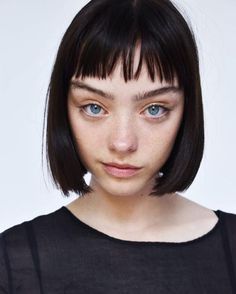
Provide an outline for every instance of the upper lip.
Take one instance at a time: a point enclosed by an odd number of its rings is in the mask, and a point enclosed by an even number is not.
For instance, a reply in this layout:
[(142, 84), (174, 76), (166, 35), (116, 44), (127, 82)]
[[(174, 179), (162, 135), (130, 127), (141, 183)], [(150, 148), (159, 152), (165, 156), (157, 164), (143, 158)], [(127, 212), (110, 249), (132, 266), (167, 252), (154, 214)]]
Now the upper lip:
[(139, 167), (128, 164), (120, 164), (113, 162), (108, 162), (110, 163), (105, 163), (105, 165), (113, 166), (119, 168), (127, 168), (138, 169)]

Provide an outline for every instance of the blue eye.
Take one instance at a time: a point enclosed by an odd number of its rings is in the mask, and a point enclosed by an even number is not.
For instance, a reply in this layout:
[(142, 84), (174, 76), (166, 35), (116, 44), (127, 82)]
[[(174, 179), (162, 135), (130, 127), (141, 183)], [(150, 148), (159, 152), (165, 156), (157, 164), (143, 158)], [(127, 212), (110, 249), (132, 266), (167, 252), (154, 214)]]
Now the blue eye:
[(92, 114), (99, 114), (101, 109), (103, 109), (97, 104), (89, 104), (87, 105), (86, 105), (82, 107), (83, 109), (88, 108), (89, 108)]
[[(166, 108), (157, 104), (152, 104), (145, 109), (145, 113), (148, 109), (149, 116), (150, 118), (155, 119), (161, 119), (168, 111)], [(99, 114), (101, 114), (101, 110), (103, 110), (103, 108), (99, 105), (95, 103), (91, 103), (81, 107), (87, 115), (91, 116), (92, 117), (99, 117)]]
[(154, 104), (150, 105), (147, 109), (149, 113), (150, 115), (151, 113), (151, 117), (158, 118), (160, 118), (160, 114), (161, 115), (167, 111), (167, 109), (157, 104)]

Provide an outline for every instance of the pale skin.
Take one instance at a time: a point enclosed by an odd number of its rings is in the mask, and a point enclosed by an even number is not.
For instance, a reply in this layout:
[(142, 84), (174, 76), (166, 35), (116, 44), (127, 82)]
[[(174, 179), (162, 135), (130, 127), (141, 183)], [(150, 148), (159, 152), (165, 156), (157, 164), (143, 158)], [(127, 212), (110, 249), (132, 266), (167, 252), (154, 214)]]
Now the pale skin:
[[(161, 82), (158, 75), (153, 83), (149, 77), (144, 65), (138, 80), (132, 80), (125, 83), (121, 73), (121, 67), (119, 63), (112, 75), (105, 80), (88, 77), (82, 80), (73, 76), (68, 98), (68, 113), (71, 126), (77, 145), (78, 151), (85, 166), (91, 174), (91, 180), (89, 184), (95, 191), (71, 202), (67, 207), (75, 216), (92, 227), (106, 234), (123, 240), (181, 242), (191, 240), (203, 235), (212, 229), (218, 220), (213, 211), (190, 200), (176, 193), (167, 194), (161, 197), (149, 196), (153, 186), (155, 178), (161, 168), (168, 158), (176, 138), (184, 111), (184, 93), (179, 89), (176, 79), (173, 86), (165, 81)], [(120, 178), (107, 174), (102, 165), (107, 162), (120, 162), (141, 167), (140, 171), (134, 176), (127, 178)], [(147, 98), (137, 101), (133, 97), (158, 89), (155, 94)], [(110, 95), (113, 99), (105, 98), (103, 94), (97, 90)], [(137, 51), (135, 57), (135, 65), (137, 65), (138, 59)], [(157, 105), (152, 108), (153, 104)]]

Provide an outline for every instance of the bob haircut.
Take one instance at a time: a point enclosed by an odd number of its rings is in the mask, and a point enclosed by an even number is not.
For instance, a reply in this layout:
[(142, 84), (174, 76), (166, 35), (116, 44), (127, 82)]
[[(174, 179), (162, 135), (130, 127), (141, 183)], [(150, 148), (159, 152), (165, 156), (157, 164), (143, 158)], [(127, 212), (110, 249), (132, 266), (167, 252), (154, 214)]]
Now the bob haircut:
[[(45, 118), (47, 114), (46, 141), (46, 154), (47, 166), (54, 184), (62, 191), (65, 196), (69, 196), (70, 191), (82, 195), (93, 190), (86, 183), (83, 177), (88, 172), (83, 164), (82, 159), (78, 153), (69, 122), (67, 108), (68, 93), (72, 77), (95, 77), (104, 79), (112, 73), (117, 63), (121, 61), (123, 76), (125, 81), (138, 78), (144, 61), (147, 68), (149, 77), (153, 81), (156, 75), (170, 83), (177, 79), (179, 87), (184, 91), (184, 112), (180, 127), (172, 150), (168, 159), (161, 169), (163, 176), (157, 178), (151, 195), (162, 196), (167, 193), (186, 190), (192, 183), (197, 173), (202, 159), (204, 146), (204, 124), (198, 53), (194, 36), (190, 27), (170, 0), (92, 0), (81, 9), (74, 18), (65, 33), (60, 44), (54, 64), (48, 89), (44, 115), (43, 138), (44, 138)], [(139, 64), (135, 74), (133, 70), (133, 59), (136, 46), (139, 42), (140, 50)]]

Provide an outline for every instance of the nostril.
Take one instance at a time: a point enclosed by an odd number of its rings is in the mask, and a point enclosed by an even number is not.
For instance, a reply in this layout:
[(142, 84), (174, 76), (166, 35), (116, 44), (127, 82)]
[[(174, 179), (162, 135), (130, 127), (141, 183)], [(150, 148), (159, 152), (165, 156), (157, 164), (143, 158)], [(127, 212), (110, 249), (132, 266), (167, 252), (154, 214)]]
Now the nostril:
[(121, 152), (131, 152), (136, 150), (137, 148), (136, 149), (136, 144), (133, 142), (124, 142), (116, 141), (112, 141), (109, 145), (110, 149), (115, 150)]

